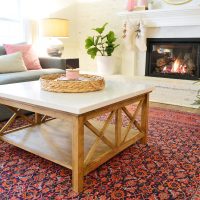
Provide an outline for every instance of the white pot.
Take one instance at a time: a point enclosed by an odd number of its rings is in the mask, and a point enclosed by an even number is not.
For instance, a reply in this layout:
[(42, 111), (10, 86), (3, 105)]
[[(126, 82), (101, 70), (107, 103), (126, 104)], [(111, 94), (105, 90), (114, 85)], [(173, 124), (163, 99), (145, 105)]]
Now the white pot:
[(96, 58), (97, 66), (97, 70), (98, 74), (105, 75), (110, 75), (115, 74), (117, 70), (116, 71), (115, 60), (113, 56), (97, 56)]

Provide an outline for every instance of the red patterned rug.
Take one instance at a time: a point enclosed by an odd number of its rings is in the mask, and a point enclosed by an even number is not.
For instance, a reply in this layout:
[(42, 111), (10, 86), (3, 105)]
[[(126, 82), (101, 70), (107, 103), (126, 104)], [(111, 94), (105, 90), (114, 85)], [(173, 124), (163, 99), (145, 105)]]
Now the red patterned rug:
[[(200, 164), (199, 160), (200, 152), (200, 115), (169, 110), (156, 108), (150, 108), (149, 135), (148, 145), (135, 144), (124, 151), (85, 177), (84, 186), (84, 191), (78, 195), (72, 191), (71, 184), (71, 171), (65, 168), (46, 160), (8, 144), (0, 141), (0, 200), (8, 199), (10, 200), (27, 199), (47, 200), (50, 199), (60, 200), (67, 199), (97, 199), (104, 200), (112, 199), (151, 200), (166, 199), (195, 200), (200, 199), (200, 193), (198, 190), (198, 185), (200, 178)], [(24, 123), (20, 121), (16, 123)]]

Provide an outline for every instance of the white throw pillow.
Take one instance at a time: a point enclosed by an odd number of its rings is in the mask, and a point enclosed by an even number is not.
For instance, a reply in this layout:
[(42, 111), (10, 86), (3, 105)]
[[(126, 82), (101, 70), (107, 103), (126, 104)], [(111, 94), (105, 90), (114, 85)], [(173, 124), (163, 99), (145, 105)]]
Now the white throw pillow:
[(25, 65), (22, 57), (22, 53), (21, 52), (17, 52), (12, 54), (6, 55), (4, 55), (0, 56), (0, 73), (19, 72), (22, 71), (26, 71), (27, 69)]

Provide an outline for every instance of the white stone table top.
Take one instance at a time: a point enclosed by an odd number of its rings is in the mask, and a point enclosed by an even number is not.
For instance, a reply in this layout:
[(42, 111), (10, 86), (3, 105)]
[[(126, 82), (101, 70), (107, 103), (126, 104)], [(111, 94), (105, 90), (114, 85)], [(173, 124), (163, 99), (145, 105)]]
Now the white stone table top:
[(133, 79), (124, 76), (118, 75), (114, 76), (106, 77), (105, 80), (105, 89), (100, 91), (85, 93), (57, 93), (45, 91), (40, 88), (40, 81), (35, 81), (19, 83), (10, 84), (4, 85), (0, 85), (0, 100), (1, 97), (18, 101), (36, 105), (63, 111), (75, 114), (80, 114), (103, 107), (144, 93), (152, 92), (153, 88), (154, 87), (143, 84), (139, 84)]

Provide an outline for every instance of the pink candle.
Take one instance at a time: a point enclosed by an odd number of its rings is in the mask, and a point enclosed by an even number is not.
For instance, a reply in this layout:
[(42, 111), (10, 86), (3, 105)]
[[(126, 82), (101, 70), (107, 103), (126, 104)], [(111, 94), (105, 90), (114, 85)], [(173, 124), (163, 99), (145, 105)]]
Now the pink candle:
[(79, 69), (66, 69), (66, 78), (69, 80), (75, 80), (79, 78)]

